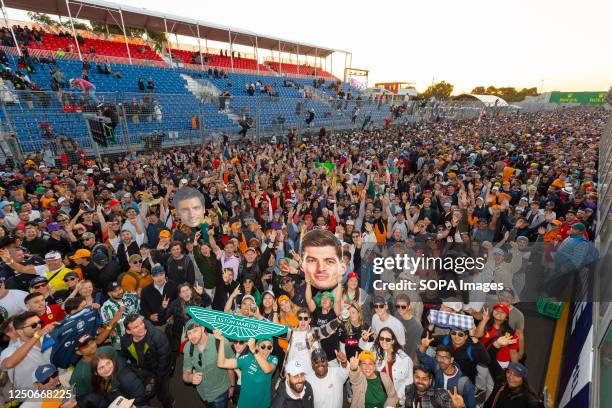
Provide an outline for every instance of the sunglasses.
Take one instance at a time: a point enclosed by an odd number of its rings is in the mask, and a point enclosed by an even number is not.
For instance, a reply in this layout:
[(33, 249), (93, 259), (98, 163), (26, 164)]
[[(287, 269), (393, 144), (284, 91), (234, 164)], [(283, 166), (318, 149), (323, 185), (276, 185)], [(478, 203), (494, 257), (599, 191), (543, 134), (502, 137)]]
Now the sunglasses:
[(310, 319), (310, 317), (302, 316), (298, 317), (298, 320), (301, 321), (309, 321)]
[(273, 348), (273, 346), (271, 345), (261, 345), (258, 347), (262, 350), (272, 350)]
[(23, 329), (28, 328), (35, 329), (42, 325), (42, 323), (43, 322), (39, 321), (38, 322), (23, 326), (20, 328)]
[(39, 283), (41, 284), (37, 284), (31, 287), (34, 289), (38, 289), (44, 287), (48, 285), (48, 283)]
[(241, 345), (245, 343), (245, 341), (239, 340), (235, 340), (234, 343), (238, 345)]
[(141, 264), (144, 262), (141, 260), (139, 260), (131, 263), (135, 264)]
[(450, 335), (456, 336), (459, 337), (465, 337), (465, 333), (461, 331), (450, 331)]
[(396, 304), (395, 307), (398, 309), (406, 309), (409, 307), (406, 305), (400, 305)]
[(384, 342), (385, 342), (389, 343), (393, 341), (394, 340), (390, 337), (380, 337), (379, 335), (379, 341)]
[(65, 279), (64, 278), (64, 282), (67, 282), (76, 280), (78, 279), (74, 277), (70, 277)]
[(386, 306), (383, 304), (375, 304), (372, 306), (376, 309), (382, 309)]

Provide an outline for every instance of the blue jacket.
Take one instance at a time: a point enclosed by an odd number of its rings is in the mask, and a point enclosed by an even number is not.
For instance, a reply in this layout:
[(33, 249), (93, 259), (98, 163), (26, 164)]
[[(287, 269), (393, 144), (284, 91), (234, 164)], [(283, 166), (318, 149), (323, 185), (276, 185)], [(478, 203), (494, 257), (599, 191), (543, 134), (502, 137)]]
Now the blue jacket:
[[(475, 392), (475, 388), (472, 382), (467, 377), (462, 381), (463, 385), (463, 388), (459, 387), (459, 383), (462, 377), (464, 377), (459, 367), (455, 362), (453, 364), (457, 371), (456, 375), (448, 380), (446, 387), (447, 390), (453, 392), (455, 387), (457, 387), (458, 391), (461, 395), (463, 397), (465, 408), (476, 408)], [(431, 369), (434, 373), (434, 388), (444, 388), (444, 374), (434, 358), (424, 353), (423, 354), (418, 348), (416, 351), (420, 363)]]

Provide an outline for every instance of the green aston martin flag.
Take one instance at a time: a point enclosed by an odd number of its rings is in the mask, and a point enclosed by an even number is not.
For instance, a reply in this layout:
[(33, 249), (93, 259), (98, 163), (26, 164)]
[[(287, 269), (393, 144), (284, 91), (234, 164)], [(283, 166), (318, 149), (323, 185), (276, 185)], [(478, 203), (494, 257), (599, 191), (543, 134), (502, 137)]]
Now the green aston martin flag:
[(191, 306), (186, 308), (186, 312), (197, 322), (202, 325), (211, 330), (219, 329), (226, 338), (233, 340), (246, 341), (253, 338), (258, 340), (268, 338), (272, 336), (279, 336), (284, 334), (288, 331), (288, 326), (273, 323), (268, 321), (244, 317), (228, 313), (207, 309), (200, 307)]

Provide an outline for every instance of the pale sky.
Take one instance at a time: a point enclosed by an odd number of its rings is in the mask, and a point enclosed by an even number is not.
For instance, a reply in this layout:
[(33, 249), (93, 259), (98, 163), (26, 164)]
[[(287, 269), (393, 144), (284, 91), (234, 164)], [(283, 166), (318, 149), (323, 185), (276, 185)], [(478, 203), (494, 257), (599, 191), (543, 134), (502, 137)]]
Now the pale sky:
[[(455, 93), (468, 92), (475, 86), (484, 85), (526, 87), (540, 87), (544, 79), (544, 91), (606, 91), (612, 84), (612, 0), (517, 0), (510, 2), (483, 0), (460, 1), (442, 0), (418, 1), (346, 1), (228, 0), (224, 1), (166, 0), (121, 0), (122, 4), (199, 19), (208, 22), (240, 28), (291, 40), (351, 51), (353, 55), (353, 67), (370, 70), (369, 83), (402, 81), (415, 83), (420, 92), (433, 82), (444, 80), (455, 85)], [(334, 74), (341, 77), (344, 55), (333, 57)], [(22, 14), (10, 9), (8, 18), (19, 18)]]

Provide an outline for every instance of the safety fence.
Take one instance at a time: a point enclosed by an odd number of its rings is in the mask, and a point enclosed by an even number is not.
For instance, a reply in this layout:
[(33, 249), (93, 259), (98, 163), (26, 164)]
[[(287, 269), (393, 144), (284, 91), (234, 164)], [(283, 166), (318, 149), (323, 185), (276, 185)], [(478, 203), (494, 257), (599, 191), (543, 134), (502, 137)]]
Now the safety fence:
[(202, 92), (175, 94), (138, 93), (118, 92), (85, 94), (61, 90), (54, 92), (14, 91), (0, 84), (0, 118), (4, 135), (14, 135), (21, 153), (39, 152), (47, 148), (57, 155), (61, 154), (60, 139), (64, 135), (75, 141), (88, 154), (108, 154), (128, 151), (134, 149), (157, 149), (178, 146), (195, 146), (215, 140), (245, 138), (255, 141), (273, 138), (279, 140), (293, 131), (298, 138), (315, 136), (323, 132), (334, 132), (342, 130), (378, 128), (395, 124), (423, 121), (460, 120), (478, 117), (483, 109), (472, 105), (454, 102), (445, 103), (417, 101), (409, 101), (401, 105), (392, 105), (383, 100), (368, 99), (317, 99), (270, 96), (231, 96)]

